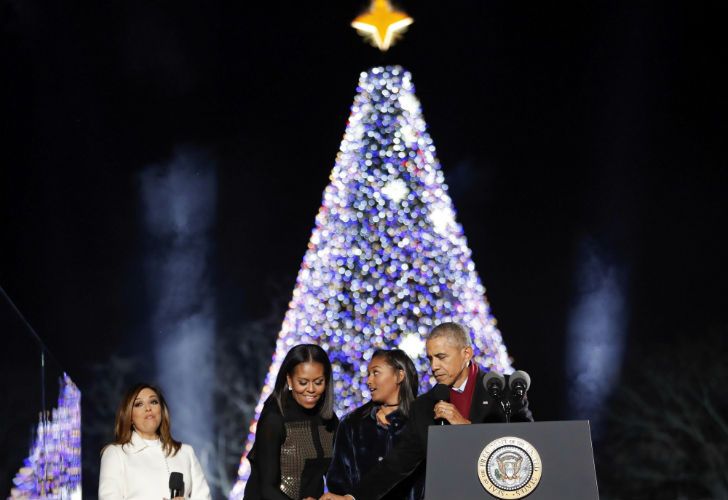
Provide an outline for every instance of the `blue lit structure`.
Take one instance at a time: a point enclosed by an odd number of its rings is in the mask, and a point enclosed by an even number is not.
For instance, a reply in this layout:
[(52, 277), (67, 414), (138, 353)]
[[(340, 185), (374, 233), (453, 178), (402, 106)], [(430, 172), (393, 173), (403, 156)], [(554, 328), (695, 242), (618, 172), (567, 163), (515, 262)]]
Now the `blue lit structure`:
[(81, 392), (65, 372), (60, 380), (60, 392), (57, 408), (53, 409), (50, 418), (41, 418), (37, 426), (37, 433), (29, 455), (13, 480), (14, 485), (8, 498), (15, 499), (41, 499), (45, 498), (81, 500)]

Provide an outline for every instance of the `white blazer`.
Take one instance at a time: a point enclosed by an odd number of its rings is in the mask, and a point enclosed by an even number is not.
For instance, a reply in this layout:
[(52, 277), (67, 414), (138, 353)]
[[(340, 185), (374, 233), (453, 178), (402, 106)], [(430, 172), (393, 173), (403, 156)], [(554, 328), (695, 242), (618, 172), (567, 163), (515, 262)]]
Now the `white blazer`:
[(150, 444), (133, 431), (131, 442), (124, 445), (109, 445), (104, 449), (101, 459), (98, 496), (100, 500), (161, 500), (170, 496), (169, 477), (171, 472), (179, 472), (183, 474), (186, 498), (198, 500), (208, 500), (212, 498), (203, 472), (192, 447), (184, 443), (176, 455), (167, 457), (158, 443)]

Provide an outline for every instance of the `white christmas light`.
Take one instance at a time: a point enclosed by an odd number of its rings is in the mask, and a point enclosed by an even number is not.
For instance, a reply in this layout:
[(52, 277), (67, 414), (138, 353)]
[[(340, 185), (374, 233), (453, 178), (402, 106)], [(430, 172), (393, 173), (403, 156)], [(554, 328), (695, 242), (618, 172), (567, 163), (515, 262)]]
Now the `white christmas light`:
[(390, 199), (395, 202), (399, 202), (406, 197), (409, 192), (406, 184), (403, 180), (399, 179), (394, 179), (386, 184), (381, 190), (382, 193)]
[(399, 98), (399, 103), (402, 109), (410, 113), (416, 113), (420, 110), (420, 105), (419, 101), (413, 93), (403, 93)]
[(421, 358), (425, 352), (425, 342), (419, 334), (413, 333), (407, 333), (402, 338), (398, 347), (406, 353), (410, 358), (414, 359)]
[(441, 205), (434, 208), (430, 213), (430, 219), (436, 231), (440, 234), (445, 234), (450, 226), (455, 223), (454, 214), (450, 207)]

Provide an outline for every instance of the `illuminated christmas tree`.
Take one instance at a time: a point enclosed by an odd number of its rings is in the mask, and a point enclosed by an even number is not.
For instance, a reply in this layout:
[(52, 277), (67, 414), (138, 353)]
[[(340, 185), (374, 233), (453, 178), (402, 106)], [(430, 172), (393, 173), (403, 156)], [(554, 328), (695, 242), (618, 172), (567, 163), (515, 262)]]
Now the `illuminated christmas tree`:
[(10, 499), (38, 499), (45, 498), (81, 500), (81, 408), (80, 404), (81, 394), (78, 388), (65, 373), (60, 380), (60, 394), (57, 407), (52, 410), (51, 418), (41, 418), (37, 426), (37, 433), (29, 455), (13, 480), (14, 486), (10, 493)]
[(509, 359), (475, 268), (461, 226), (456, 222), (454, 208), (415, 94), (410, 73), (398, 66), (374, 68), (362, 74), (346, 130), (314, 227), (256, 411), (241, 464), (238, 482), (229, 497), (241, 498), (250, 469), (245, 457), (252, 445), (258, 416), (266, 399), (270, 394), (281, 362), (292, 345), (312, 342), (326, 349), (333, 363), (337, 414), (341, 415), (368, 400), (365, 365), (376, 348), (403, 348), (413, 359), (422, 379), (422, 391), (430, 387), (429, 367), (424, 356), (424, 337), (435, 324), (454, 320), (469, 327), (478, 361), (499, 371), (511, 371)]

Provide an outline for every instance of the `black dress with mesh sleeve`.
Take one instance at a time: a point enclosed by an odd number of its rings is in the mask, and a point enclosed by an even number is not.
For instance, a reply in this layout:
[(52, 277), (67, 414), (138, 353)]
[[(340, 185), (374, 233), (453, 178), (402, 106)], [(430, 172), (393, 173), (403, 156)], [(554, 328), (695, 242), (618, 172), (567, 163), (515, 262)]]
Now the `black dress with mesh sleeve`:
[(283, 400), (282, 411), (273, 395), (266, 400), (257, 425), (255, 441), (248, 458), (251, 464), (251, 474), (246, 485), (244, 496), (244, 500), (298, 500), (309, 497), (318, 499), (324, 492), (324, 477), (331, 461), (334, 435), (338, 424), (337, 416), (325, 421), (318, 413), (318, 407), (308, 410), (299, 405), (287, 390)]

